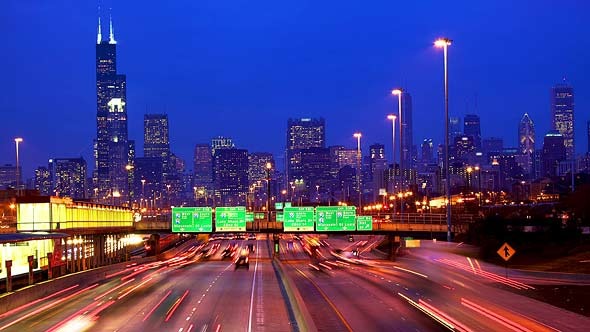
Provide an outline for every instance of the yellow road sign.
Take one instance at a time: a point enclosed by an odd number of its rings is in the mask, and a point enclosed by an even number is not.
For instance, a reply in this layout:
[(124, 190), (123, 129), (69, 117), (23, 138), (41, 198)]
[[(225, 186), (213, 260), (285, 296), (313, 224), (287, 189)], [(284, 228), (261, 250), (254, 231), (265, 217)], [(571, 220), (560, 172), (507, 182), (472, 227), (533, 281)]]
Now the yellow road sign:
[(504, 243), (497, 252), (505, 261), (508, 261), (516, 252), (508, 243)]

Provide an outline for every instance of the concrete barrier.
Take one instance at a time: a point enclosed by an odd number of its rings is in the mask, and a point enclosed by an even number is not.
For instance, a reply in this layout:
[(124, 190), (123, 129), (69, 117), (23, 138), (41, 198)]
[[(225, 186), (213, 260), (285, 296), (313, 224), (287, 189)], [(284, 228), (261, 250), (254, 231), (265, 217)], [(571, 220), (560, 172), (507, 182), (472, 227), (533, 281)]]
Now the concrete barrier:
[(79, 290), (105, 279), (107, 275), (124, 270), (129, 264), (134, 263), (141, 264), (156, 261), (156, 257), (148, 257), (135, 260), (115, 264), (75, 273), (35, 284), (18, 290), (13, 292), (2, 294), (0, 297), (0, 314), (4, 313), (36, 300), (43, 298), (54, 293), (75, 285), (80, 285), (74, 290)]
[(315, 324), (297, 288), (283, 270), (282, 264), (277, 258), (273, 258), (272, 264), (276, 272), (279, 285), (286, 295), (288, 303), (296, 321), (298, 331), (317, 331)]

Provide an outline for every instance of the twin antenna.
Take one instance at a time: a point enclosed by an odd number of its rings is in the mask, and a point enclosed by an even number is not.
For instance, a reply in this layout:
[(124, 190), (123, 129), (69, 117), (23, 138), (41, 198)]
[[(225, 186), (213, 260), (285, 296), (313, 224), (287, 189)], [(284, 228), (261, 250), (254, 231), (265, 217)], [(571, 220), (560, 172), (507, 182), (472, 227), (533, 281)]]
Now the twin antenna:
[[(110, 13), (109, 16), (109, 44), (116, 44), (116, 41), (114, 37), (114, 31), (112, 21), (112, 17)], [(97, 34), (97, 44), (100, 44), (102, 41), (101, 22), (100, 15), (100, 6), (99, 9), (98, 25)]]

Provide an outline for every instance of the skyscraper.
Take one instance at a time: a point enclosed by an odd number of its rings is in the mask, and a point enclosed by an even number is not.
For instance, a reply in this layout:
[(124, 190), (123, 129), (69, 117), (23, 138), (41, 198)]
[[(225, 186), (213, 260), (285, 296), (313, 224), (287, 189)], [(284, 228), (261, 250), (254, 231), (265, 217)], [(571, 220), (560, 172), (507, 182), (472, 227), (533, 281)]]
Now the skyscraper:
[(573, 159), (575, 154), (574, 147), (574, 94), (573, 87), (565, 83), (554, 85), (551, 91), (551, 125), (553, 130), (557, 130), (563, 137), (566, 150), (566, 157), (568, 160)]
[(228, 137), (220, 136), (216, 137), (211, 140), (211, 150), (212, 156), (214, 156), (217, 149), (231, 149), (235, 148), (235, 144), (234, 144), (232, 139)]
[(232, 206), (245, 204), (248, 190), (248, 151), (244, 149), (234, 149), (217, 149), (213, 158), (213, 178), (217, 205), (226, 206)]
[(51, 195), (51, 190), (52, 184), (51, 175), (49, 169), (46, 167), (41, 166), (36, 169), (35, 172), (34, 188), (39, 191), (40, 195), (47, 196)]
[(311, 148), (325, 148), (325, 122), (323, 118), (316, 119), (306, 118), (299, 119), (289, 119), (288, 122), (286, 147), (287, 167), (287, 181), (294, 181), (294, 171), (301, 168), (301, 159), (294, 157), (297, 155), (301, 156), (298, 151)]
[(464, 118), (464, 134), (467, 135), (472, 136), (475, 148), (479, 151), (481, 150), (481, 135), (480, 116), (473, 114), (467, 114)]
[(434, 152), (433, 144), (433, 140), (430, 138), (426, 138), (421, 145), (421, 163), (425, 164), (429, 164), (433, 162), (433, 150)]
[(542, 159), (541, 166), (541, 176), (548, 177), (556, 176), (560, 160), (561, 161), (567, 160), (566, 159), (567, 154), (563, 135), (558, 132), (559, 131), (554, 130), (545, 135), (544, 140), (541, 159)]
[(201, 187), (205, 189), (211, 189), (212, 175), (212, 159), (211, 146), (208, 144), (196, 144), (194, 150), (193, 166), (194, 176), (194, 185), (197, 187)]
[(535, 132), (534, 123), (526, 112), (519, 123), (518, 135), (519, 143), (519, 152), (524, 156), (526, 165), (524, 165), (523, 169), (527, 174), (531, 174), (533, 167), (533, 154), (535, 150)]
[(57, 158), (49, 160), (49, 170), (52, 181), (52, 194), (57, 196), (68, 197), (75, 199), (82, 199), (86, 198), (86, 185), (87, 163), (83, 158)]
[(128, 181), (129, 175), (125, 165), (132, 164), (132, 160), (130, 160), (127, 123), (126, 94), (126, 76), (117, 73), (116, 62), (116, 44), (112, 22), (110, 19), (109, 40), (102, 40), (100, 19), (99, 17), (96, 50), (96, 77), (97, 99), (97, 136), (94, 142), (94, 151), (95, 163), (93, 179), (96, 194), (99, 201), (108, 202), (107, 196), (112, 196), (116, 191), (121, 195), (121, 201), (126, 201), (128, 197)]
[(169, 130), (168, 117), (166, 114), (144, 114), (144, 157), (161, 157), (164, 163), (168, 165), (170, 157)]
[(461, 119), (458, 117), (449, 117), (449, 142), (453, 142), (455, 137), (462, 135), (463, 133), (461, 129)]

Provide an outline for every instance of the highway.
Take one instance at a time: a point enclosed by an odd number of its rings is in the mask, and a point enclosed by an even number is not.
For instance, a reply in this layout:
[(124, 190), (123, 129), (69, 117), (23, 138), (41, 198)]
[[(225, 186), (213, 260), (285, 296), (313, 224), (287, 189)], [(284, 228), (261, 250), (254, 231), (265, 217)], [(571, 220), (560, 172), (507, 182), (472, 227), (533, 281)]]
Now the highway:
[[(521, 295), (534, 290), (534, 286), (503, 277), (487, 265), (436, 247), (417, 248), (393, 262), (381, 260), (369, 250), (381, 237), (356, 236), (351, 243), (346, 236), (319, 237), (311, 235), (298, 236), (283, 234), (279, 247), (282, 269), (298, 291), (318, 331), (579, 331), (590, 325), (588, 318)], [(192, 245), (171, 260), (139, 265), (130, 265), (126, 270), (111, 276), (102, 282), (84, 287), (73, 285), (50, 297), (0, 315), (0, 331), (293, 331), (295, 319), (273, 267), (269, 243), (262, 235), (257, 240), (219, 239), (204, 246)], [(249, 268), (235, 268), (232, 257), (223, 257), (226, 248), (233, 248), (233, 252), (238, 253), (250, 245), (255, 249), (250, 254)], [(360, 252), (358, 256), (351, 252), (356, 249)]]
[[(231, 260), (219, 260), (219, 253), (209, 261), (198, 261), (192, 256), (199, 252), (196, 248), (170, 261), (131, 267), (123, 274), (111, 277), (108, 281), (82, 289), (73, 288), (63, 293), (25, 308), (6, 313), (0, 316), (0, 331), (230, 331), (290, 331), (289, 316), (270, 261), (267, 247), (263, 241), (253, 241), (256, 245), (250, 268), (235, 270)], [(232, 241), (242, 247), (246, 246), (246, 241)]]
[[(290, 274), (304, 294), (315, 294), (310, 296), (303, 295), (311, 311), (322, 310), (321, 314), (313, 316), (319, 329), (323, 324), (327, 330), (358, 331), (427, 331), (441, 329), (464, 331), (582, 331), (590, 324), (590, 319), (532, 299), (516, 293), (535, 290), (533, 286), (520, 283), (481, 269), (479, 262), (472, 262), (473, 269), (466, 258), (444, 252), (426, 251), (426, 255), (418, 254), (400, 258), (395, 262), (362, 260), (354, 264), (355, 260), (349, 251), (357, 247), (341, 237), (322, 241), (329, 246), (320, 246), (320, 255), (326, 257), (319, 269), (309, 266), (308, 262), (288, 261)], [(350, 265), (334, 264), (334, 257), (329, 255), (337, 248), (344, 251), (339, 256), (350, 261)]]

